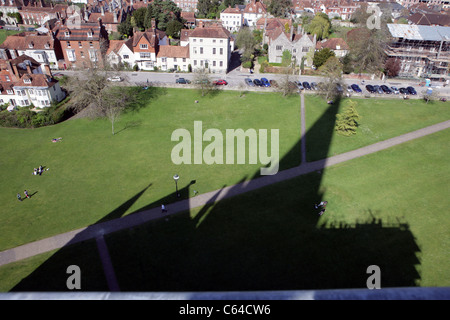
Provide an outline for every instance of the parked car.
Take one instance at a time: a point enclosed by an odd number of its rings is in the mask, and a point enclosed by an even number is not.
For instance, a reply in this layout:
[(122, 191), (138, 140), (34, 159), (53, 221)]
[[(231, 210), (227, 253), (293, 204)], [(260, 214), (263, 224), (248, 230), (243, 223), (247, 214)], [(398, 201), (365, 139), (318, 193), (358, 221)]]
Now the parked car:
[(290, 90), (294, 90), (298, 89), (298, 84), (296, 82), (290, 81), (289, 82), (289, 88)]
[(349, 84), (347, 87), (347, 92), (349, 93), (353, 93), (353, 90)]
[(356, 84), (352, 84), (351, 87), (355, 93), (361, 93), (362, 91), (360, 87)]
[(107, 78), (108, 81), (115, 82), (120, 82), (124, 80), (119, 76), (113, 76), (115, 77), (111, 77)]
[(253, 81), (256, 86), (262, 86), (262, 83), (260, 79), (254, 79)]
[(385, 94), (391, 94), (392, 92), (392, 91), (389, 87), (385, 85), (381, 85), (381, 88)]
[(406, 88), (409, 92), (411, 95), (417, 95), (417, 93), (415, 89), (412, 87), (410, 86)]
[(366, 90), (370, 93), (376, 93), (376, 91), (374, 87), (375, 86), (370, 85), (366, 85)]
[(184, 78), (178, 78), (177, 80), (176, 78), (176, 83), (183, 84), (189, 84), (190, 82), (190, 81)]
[(392, 86), (390, 89), (391, 89), (394, 94), (399, 94), (400, 93), (397, 87)]
[(248, 86), (255, 86), (255, 85), (251, 79), (249, 78), (245, 78), (244, 81)]
[(408, 90), (407, 89), (402, 87), (403, 88), (399, 88), (399, 92), (404, 95), (410, 94)]
[(315, 82), (311, 82), (311, 84), (310, 84), (312, 89), (314, 90), (318, 90), (318, 84)]
[(302, 83), (298, 81), (294, 81), (294, 82), (299, 90), (304, 90), (305, 89), (302, 84)]
[(198, 79), (200, 80), (196, 80), (195, 83), (198, 84), (209, 84), (209, 80), (207, 79)]
[(304, 83), (303, 81), (303, 87), (308, 90), (311, 90), (311, 87), (309, 83), (305, 81)]
[(266, 78), (261, 78), (262, 86), (266, 87), (270, 87), (271, 86), (268, 79)]
[(336, 88), (337, 92), (342, 93), (343, 91), (343, 89), (341, 85), (340, 84), (336, 84)]
[(384, 92), (379, 85), (374, 85), (373, 88), (374, 86), (375, 93), (383, 94)]
[(226, 80), (220, 79), (215, 81), (214, 80), (213, 84), (218, 85), (226, 85), (228, 84)]
[(278, 87), (278, 84), (276, 80), (269, 80), (270, 85), (273, 87)]

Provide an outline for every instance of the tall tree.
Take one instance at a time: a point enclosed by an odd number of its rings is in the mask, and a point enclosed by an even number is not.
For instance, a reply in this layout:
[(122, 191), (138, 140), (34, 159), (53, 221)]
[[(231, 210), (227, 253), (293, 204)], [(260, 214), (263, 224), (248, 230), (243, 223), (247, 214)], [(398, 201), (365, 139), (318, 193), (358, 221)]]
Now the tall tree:
[(396, 77), (398, 74), (401, 68), (401, 64), (399, 59), (395, 58), (390, 58), (386, 60), (384, 68), (385, 70), (385, 74), (390, 77)]
[(286, 17), (290, 16), (290, 12), (292, 4), (292, 0), (275, 0), (277, 1), (272, 0), (269, 5), (267, 9), (270, 13), (276, 17)]
[(242, 54), (241, 61), (243, 62), (250, 61), (253, 59), (253, 55), (257, 44), (257, 41), (254, 36), (252, 32), (248, 27), (245, 27), (240, 29), (236, 37), (236, 45), (239, 49), (243, 51)]
[(331, 57), (334, 57), (335, 55), (334, 51), (333, 51), (328, 48), (323, 48), (314, 53), (313, 62), (314, 66), (318, 68), (325, 64), (327, 60)]
[(342, 86), (343, 82), (342, 77), (342, 65), (337, 57), (332, 56), (326, 62), (319, 70), (324, 77), (324, 80), (320, 87), (319, 94), (327, 100), (327, 101), (336, 99), (342, 92), (337, 90), (338, 86)]
[(308, 33), (312, 34), (316, 34), (317, 40), (320, 40), (328, 37), (330, 33), (331, 27), (331, 23), (329, 19), (326, 15), (327, 14), (319, 13), (315, 15), (315, 16), (308, 25), (306, 25), (305, 29)]

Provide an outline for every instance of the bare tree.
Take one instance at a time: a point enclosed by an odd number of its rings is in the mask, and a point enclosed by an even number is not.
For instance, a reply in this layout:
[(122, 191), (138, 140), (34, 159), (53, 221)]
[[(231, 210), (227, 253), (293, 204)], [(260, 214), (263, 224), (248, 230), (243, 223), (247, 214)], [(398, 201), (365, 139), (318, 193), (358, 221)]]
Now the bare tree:
[(342, 65), (337, 57), (330, 57), (323, 66), (319, 69), (324, 77), (324, 81), (320, 87), (319, 94), (323, 97), (328, 101), (332, 101), (342, 94), (343, 90), (342, 69)]
[(194, 74), (193, 81), (194, 86), (201, 92), (202, 97), (209, 93), (210, 92), (214, 89), (214, 85), (212, 81), (206, 68), (201, 68), (203, 69), (197, 69)]
[[(74, 76), (70, 77), (67, 84), (67, 88), (71, 97), (71, 106), (78, 112), (84, 111), (91, 117), (105, 117), (110, 120), (112, 127), (112, 134), (115, 135), (114, 125), (122, 112), (136, 100), (136, 92), (123, 77), (114, 72), (96, 69), (95, 68), (88, 71), (82, 72)], [(120, 79), (122, 81), (111, 81)]]

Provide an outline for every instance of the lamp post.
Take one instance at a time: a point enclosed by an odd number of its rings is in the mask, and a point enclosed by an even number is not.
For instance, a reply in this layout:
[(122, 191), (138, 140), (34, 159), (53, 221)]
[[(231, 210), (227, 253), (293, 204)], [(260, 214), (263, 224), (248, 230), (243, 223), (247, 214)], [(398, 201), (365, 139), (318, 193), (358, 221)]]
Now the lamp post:
[(180, 197), (180, 195), (178, 191), (177, 180), (178, 182), (179, 177), (176, 173), (173, 177), (174, 180), (176, 185), (176, 193), (177, 197)]

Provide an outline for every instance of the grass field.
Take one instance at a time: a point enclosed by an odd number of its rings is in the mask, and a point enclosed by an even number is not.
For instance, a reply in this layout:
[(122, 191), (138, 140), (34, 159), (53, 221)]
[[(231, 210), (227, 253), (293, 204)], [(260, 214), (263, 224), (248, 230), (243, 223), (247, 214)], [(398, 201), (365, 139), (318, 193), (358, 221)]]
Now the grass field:
[(4, 29), (0, 30), (0, 44), (2, 44), (4, 42), (7, 37), (7, 36), (16, 34), (21, 32), (23, 31), (11, 30), (7, 30)]
[[(224, 201), (217, 206), (197, 209), (188, 214), (174, 217), (169, 226), (161, 222), (107, 238), (115, 259), (124, 288), (131, 288), (132, 282), (125, 273), (138, 264), (140, 269), (132, 272), (143, 280), (138, 282), (143, 286), (150, 281), (156, 290), (167, 288), (177, 290), (201, 288), (207, 290), (207, 282), (223, 263), (225, 270), (233, 270), (246, 261), (247, 286), (257, 289), (259, 281), (274, 270), (280, 273), (265, 288), (275, 288), (277, 282), (285, 287), (295, 268), (308, 274), (313, 272), (294, 258), (292, 266), (288, 266), (288, 257), (295, 258), (294, 250), (300, 250), (300, 258), (313, 254), (299, 244), (325, 237), (330, 241), (336, 237), (341, 245), (361, 241), (359, 246), (352, 245), (345, 254), (351, 257), (351, 249), (367, 258), (364, 263), (374, 256), (387, 265), (391, 259), (402, 262), (407, 269), (402, 276), (397, 262), (388, 284), (437, 285), (448, 270), (439, 251), (449, 241), (442, 232), (449, 224), (444, 212), (448, 191), (442, 181), (448, 174), (448, 149), (440, 147), (448, 138), (448, 130), (428, 138), (378, 154), (362, 158), (326, 171), (320, 179), (313, 174), (235, 199)], [(142, 208), (175, 201), (173, 174), (180, 174), (179, 186), (183, 188), (193, 180), (197, 181), (184, 195), (193, 197), (193, 189), (203, 193), (253, 177), (261, 165), (199, 165), (177, 166), (171, 163), (170, 154), (175, 143), (170, 141), (171, 132), (180, 127), (193, 131), (193, 121), (203, 121), (204, 130), (215, 127), (223, 131), (230, 128), (280, 129), (281, 170), (300, 164), (300, 97), (281, 98), (278, 94), (247, 93), (242, 99), (237, 92), (221, 92), (214, 96), (201, 98), (196, 91), (177, 89), (155, 89), (148, 97), (148, 104), (140, 110), (124, 115), (115, 127), (119, 133), (112, 137), (109, 123), (105, 120), (75, 119), (55, 126), (31, 130), (0, 129), (1, 158), (0, 163), (1, 181), (0, 250), (138, 211)], [(328, 106), (315, 97), (306, 96), (308, 160), (350, 150), (449, 119), (448, 104), (436, 103), (427, 105), (421, 101), (358, 100), (357, 110), (362, 116), (359, 134), (350, 138), (337, 137), (330, 128), (335, 116), (327, 113)], [(86, 264), (82, 256), (96, 247), (82, 245), (53, 254), (46, 254), (0, 268), (0, 290), (9, 291), (20, 278), (36, 269), (44, 274), (66, 262), (65, 256)], [(309, 208), (311, 199), (320, 199), (322, 195), (329, 199), (333, 217), (316, 218)], [(310, 283), (302, 283), (300, 278), (291, 284), (306, 287), (324, 286), (336, 272), (329, 273), (325, 280), (312, 279)], [(150, 260), (123, 262), (126, 255), (139, 255), (141, 251), (158, 253)], [(384, 251), (395, 238), (406, 247), (404, 254), (397, 246), (387, 258), (374, 253)], [(235, 280), (221, 276), (215, 285), (224, 288), (239, 287), (235, 270)], [(29, 189), (34, 198), (19, 203), (14, 195)], [(394, 227), (378, 232), (379, 226), (370, 221), (371, 215)], [(120, 210), (121, 205), (145, 189), (139, 198), (128, 210)], [(260, 258), (269, 265), (251, 279), (250, 269), (261, 264)], [(163, 270), (173, 260), (173, 268), (188, 267), (173, 279), (170, 270)], [(143, 275), (154, 270), (165, 275), (159, 282)], [(50, 169), (41, 176), (32, 176), (32, 169), (40, 165)], [(102, 287), (105, 281), (96, 282), (94, 274), (89, 277), (92, 291)], [(332, 252), (323, 244), (315, 249), (337, 257), (343, 252)], [(380, 243), (366, 254), (363, 249), (371, 244), (370, 235)], [(194, 269), (202, 270), (206, 277), (201, 281), (191, 275)], [(303, 235), (291, 243), (287, 239), (293, 236), (292, 225)], [(338, 262), (328, 257), (318, 264)], [(62, 142), (50, 143), (51, 138), (62, 137)], [(406, 213), (408, 207), (414, 208), (418, 214)], [(336, 282), (337, 287), (345, 283), (346, 277)], [(341, 271), (349, 266), (342, 264), (335, 269)], [(349, 235), (343, 236), (342, 229), (350, 229)], [(229, 250), (238, 250), (234, 260)], [(276, 252), (284, 242), (286, 246), (281, 252)], [(397, 181), (407, 181), (408, 189)], [(359, 220), (366, 227), (356, 228)], [(423, 206), (418, 208), (417, 201), (423, 200)], [(437, 216), (428, 220), (431, 211)], [(286, 215), (273, 220), (280, 212)], [(440, 232), (429, 232), (433, 227)]]

